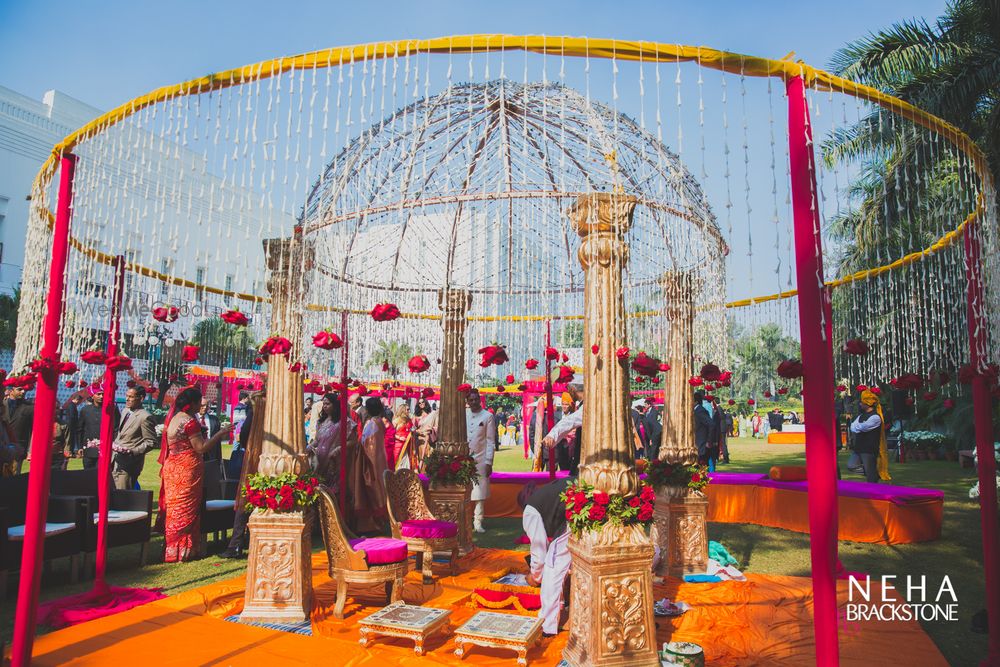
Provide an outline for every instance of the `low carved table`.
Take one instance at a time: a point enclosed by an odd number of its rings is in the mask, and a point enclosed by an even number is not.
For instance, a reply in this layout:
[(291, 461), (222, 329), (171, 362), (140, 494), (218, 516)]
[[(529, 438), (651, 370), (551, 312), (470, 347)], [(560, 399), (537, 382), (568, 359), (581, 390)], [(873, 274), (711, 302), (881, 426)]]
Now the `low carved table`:
[(542, 621), (540, 617), (528, 617), (501, 613), (480, 611), (455, 631), (454, 638), (456, 645), (455, 654), (461, 659), (467, 651), (466, 645), (476, 645), (494, 648), (502, 648), (514, 650), (518, 653), (517, 663), (523, 667), (527, 665), (526, 655), (529, 648), (540, 642)]
[(424, 654), (424, 640), (436, 631), (447, 626), (451, 610), (409, 605), (401, 601), (389, 605), (359, 621), (360, 644), (365, 647), (369, 646), (374, 635), (391, 636), (415, 640), (414, 652), (419, 656)]

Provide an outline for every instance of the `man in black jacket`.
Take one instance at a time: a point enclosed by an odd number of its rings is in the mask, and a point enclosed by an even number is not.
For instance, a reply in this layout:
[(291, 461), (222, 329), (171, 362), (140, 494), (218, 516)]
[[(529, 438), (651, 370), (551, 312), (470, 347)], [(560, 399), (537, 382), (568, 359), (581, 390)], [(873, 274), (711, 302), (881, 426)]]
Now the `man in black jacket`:
[(718, 413), (709, 401), (705, 400), (705, 395), (703, 391), (697, 391), (694, 396), (695, 438), (700, 464), (707, 465), (710, 472), (715, 472), (715, 464), (718, 457), (718, 444), (719, 424)]
[[(78, 423), (78, 440), (83, 452), (83, 468), (95, 468), (98, 462), (104, 393), (102, 388), (91, 388), (91, 396), (89, 402), (82, 406), (79, 412)], [(113, 436), (121, 419), (116, 405), (113, 410), (113, 423), (114, 427)]]
[(28, 456), (31, 441), (34, 409), (34, 404), (25, 398), (25, 390), (21, 387), (10, 387), (7, 391), (0, 415), (3, 425), (7, 432), (11, 447), (9, 454), (15, 466), (15, 473), (20, 474), (25, 456)]
[(566, 517), (566, 505), (559, 497), (576, 478), (568, 477), (550, 482), (536, 490), (527, 498), (522, 517), (523, 528), (530, 541), (530, 571), (527, 578), (530, 585), (540, 587), (541, 604), (538, 617), (543, 619), (542, 630), (544, 635), (551, 636), (557, 634), (563, 605), (564, 584), (571, 562), (568, 546), (569, 535)]

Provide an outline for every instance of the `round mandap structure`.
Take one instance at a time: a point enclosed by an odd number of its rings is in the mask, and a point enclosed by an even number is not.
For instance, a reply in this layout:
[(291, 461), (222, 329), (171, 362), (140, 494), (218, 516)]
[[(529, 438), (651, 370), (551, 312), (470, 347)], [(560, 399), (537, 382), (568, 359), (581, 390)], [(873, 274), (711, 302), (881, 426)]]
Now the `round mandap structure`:
[[(733, 369), (736, 387), (753, 384), (752, 358), (726, 339), (769, 323), (801, 344), (806, 368), (806, 411), (817, 416), (830, 406), (833, 362), (858, 383), (967, 366), (977, 418), (989, 615), (1000, 617), (995, 503), (989, 423), (989, 366), (1000, 328), (1000, 266), (994, 182), (979, 148), (961, 131), (903, 101), (800, 63), (652, 42), (537, 36), (475, 35), (348, 46), (271, 60), (159, 89), (110, 111), (58, 144), (33, 185), (15, 365), (18, 373), (36, 356), (77, 362), (82, 351), (105, 347), (112, 319), (120, 320), (121, 352), (132, 359), (136, 382), (198, 370), (184, 363), (181, 349), (192, 342), (208, 371), (236, 366), (262, 371), (255, 347), (273, 332), (288, 336), (294, 348), (287, 362), (307, 364), (296, 378), (281, 364), (283, 387), (350, 376), (371, 384), (403, 377), (421, 385), (438, 384), (437, 357), (449, 358), (441, 326), (465, 330), (466, 350), (451, 361), (476, 369), (479, 348), (493, 341), (506, 345), (512, 361), (486, 372), (527, 378), (524, 360), (543, 356), (547, 326), (577, 372), (611, 349), (587, 350), (585, 279), (571, 211), (579, 201), (634, 201), (626, 221), (575, 221), (578, 229), (621, 232), (602, 280), (622, 287), (612, 318), (614, 341), (655, 354), (677, 350), (694, 371), (708, 360)], [(833, 467), (810, 457), (811, 507), (818, 662), (837, 660), (833, 572), (836, 537)], [(824, 142), (850, 128), (854, 116), (924, 149), (900, 154), (860, 205), (852, 185), (871, 165), (842, 160)], [(47, 479), (33, 470), (14, 648), (15, 661), (30, 656)], [(59, 380), (51, 366), (41, 363), (32, 449), (44, 459)], [(833, 423), (806, 420), (810, 450), (832, 457)], [(845, 363), (832, 343), (863, 336), (873, 352)], [(346, 336), (347, 349), (322, 351), (310, 342), (321, 328)], [(246, 329), (219, 325), (218, 314), (237, 307), (251, 317)], [(403, 316), (379, 323), (368, 314), (377, 303), (396, 303)], [(430, 371), (407, 373), (406, 356), (421, 353), (431, 359)], [(93, 383), (98, 371), (82, 364), (68, 381)], [(677, 318), (677, 296), (666, 284), (683, 285), (687, 317)], [(878, 322), (867, 317), (872, 292), (883, 295)], [(670, 336), (680, 318), (686, 321), (684, 342)], [(838, 260), (836, 270), (823, 269), (824, 249)], [(114, 290), (114, 266), (122, 268), (124, 290)], [(993, 631), (990, 655), (1000, 655), (1000, 632)], [(177, 309), (176, 317), (154, 317), (155, 308)], [(57, 198), (53, 182), (61, 163), (62, 188)], [(789, 132), (776, 129), (786, 107)], [(828, 160), (816, 159), (813, 138)], [(272, 313), (273, 296), (285, 311)]]

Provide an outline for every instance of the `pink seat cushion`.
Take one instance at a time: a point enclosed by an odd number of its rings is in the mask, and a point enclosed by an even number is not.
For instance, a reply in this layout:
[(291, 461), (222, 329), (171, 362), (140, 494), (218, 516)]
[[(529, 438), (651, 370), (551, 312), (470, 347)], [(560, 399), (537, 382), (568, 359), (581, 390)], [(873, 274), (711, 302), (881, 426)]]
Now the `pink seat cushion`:
[(408, 548), (405, 541), (388, 538), (360, 538), (349, 541), (350, 547), (356, 551), (365, 551), (366, 560), (369, 565), (385, 564), (399, 562), (406, 560), (408, 556)]
[(403, 537), (427, 539), (432, 538), (449, 538), (457, 535), (457, 525), (453, 522), (437, 520), (412, 520), (401, 522), (400, 531)]

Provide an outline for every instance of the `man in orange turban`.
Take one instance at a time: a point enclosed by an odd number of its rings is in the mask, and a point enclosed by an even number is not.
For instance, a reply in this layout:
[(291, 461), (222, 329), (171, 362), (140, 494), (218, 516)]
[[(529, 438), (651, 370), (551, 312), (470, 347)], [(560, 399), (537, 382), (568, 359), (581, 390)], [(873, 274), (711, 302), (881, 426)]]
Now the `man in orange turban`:
[(866, 388), (861, 395), (861, 411), (857, 418), (850, 425), (851, 432), (855, 434), (854, 451), (859, 454), (865, 471), (866, 481), (875, 483), (881, 480), (889, 481), (891, 478), (888, 473), (888, 461), (884, 428), (884, 421), (878, 396)]

